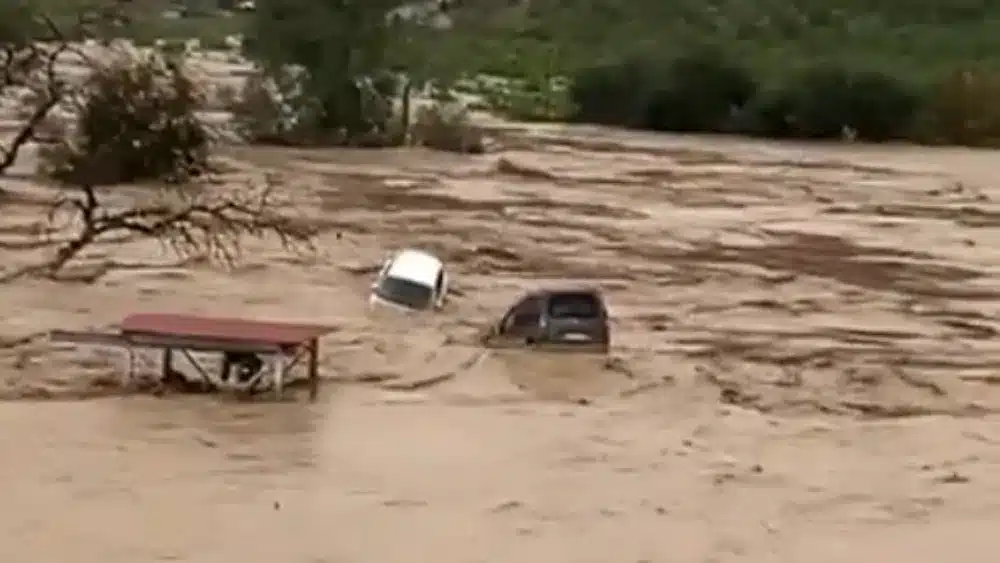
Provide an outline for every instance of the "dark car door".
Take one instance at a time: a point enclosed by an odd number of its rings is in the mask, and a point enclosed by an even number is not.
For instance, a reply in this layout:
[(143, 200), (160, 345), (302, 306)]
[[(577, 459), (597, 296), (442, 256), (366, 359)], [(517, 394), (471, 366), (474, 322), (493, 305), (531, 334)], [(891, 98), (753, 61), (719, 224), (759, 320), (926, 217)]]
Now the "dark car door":
[(532, 343), (537, 339), (542, 308), (542, 299), (538, 296), (530, 295), (523, 298), (509, 310), (501, 321), (496, 338), (496, 344), (500, 346), (519, 346), (528, 343)]

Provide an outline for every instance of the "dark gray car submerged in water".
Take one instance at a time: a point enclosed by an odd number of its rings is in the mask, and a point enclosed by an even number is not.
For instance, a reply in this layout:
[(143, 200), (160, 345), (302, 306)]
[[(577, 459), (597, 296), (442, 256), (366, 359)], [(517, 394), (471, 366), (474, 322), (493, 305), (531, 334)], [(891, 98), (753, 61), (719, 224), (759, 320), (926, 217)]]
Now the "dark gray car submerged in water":
[(484, 345), (493, 348), (527, 347), (553, 351), (607, 353), (610, 346), (610, 329), (607, 308), (598, 289), (550, 289), (531, 292), (525, 295), (507, 311), (500, 321), (490, 327), (483, 337)]

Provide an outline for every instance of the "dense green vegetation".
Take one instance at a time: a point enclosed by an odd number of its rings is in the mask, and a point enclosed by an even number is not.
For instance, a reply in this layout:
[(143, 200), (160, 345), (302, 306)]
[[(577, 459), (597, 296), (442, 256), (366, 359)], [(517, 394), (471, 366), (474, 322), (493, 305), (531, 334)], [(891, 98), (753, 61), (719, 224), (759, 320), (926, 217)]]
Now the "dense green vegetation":
[[(985, 0), (637, 0), (593, 0), (584, 4), (562, 0), (455, 0), (446, 12), (455, 24), (448, 30), (427, 30), (418, 25), (380, 22), (380, 15), (400, 1), (380, 0), (357, 5), (325, 0), (257, 0), (257, 14), (221, 14), (213, 0), (184, 0), (191, 17), (171, 20), (159, 18), (165, 0), (135, 0), (129, 33), (139, 38), (198, 36), (205, 46), (218, 45), (227, 34), (242, 33), (264, 47), (251, 55), (273, 68), (279, 63), (301, 63), (309, 70), (312, 89), (317, 96), (348, 96), (349, 82), (363, 69), (373, 75), (390, 68), (404, 71), (418, 82), (486, 74), (517, 79), (515, 87), (478, 87), (490, 104), (520, 118), (567, 119), (670, 131), (710, 131), (813, 138), (852, 137), (869, 140), (904, 138), (922, 141), (990, 145), (1000, 140), (1000, 111), (994, 109), (1000, 81), (1000, 2)], [(354, 92), (350, 101), (327, 99), (324, 113), (341, 114), (328, 122), (358, 128), (364, 120), (346, 124), (344, 111), (361, 111), (361, 94)], [(90, 0), (36, 0), (59, 11)], [(568, 78), (568, 89), (554, 83), (556, 77)]]
[(560, 0), (532, 0), (521, 7), (500, 9), (478, 20), (474, 0), (458, 17), (471, 19), (476, 31), (465, 51), (475, 51), (481, 63), (505, 74), (518, 73), (525, 57), (540, 58), (555, 55), (561, 68), (579, 68), (600, 60), (640, 50), (667, 53), (686, 50), (693, 44), (708, 42), (724, 46), (731, 52), (738, 53), (755, 72), (774, 75), (821, 58), (901, 72), (919, 80), (931, 72), (947, 71), (958, 62), (981, 63), (1000, 69), (1000, 3), (984, 0), (683, 0), (594, 0), (585, 4)]
[(586, 7), (563, 0), (535, 0), (515, 6), (495, 4), (489, 17), (477, 18), (473, 0), (458, 14), (459, 29), (475, 29), (475, 33), (452, 36), (471, 69), (524, 78), (542, 91), (547, 77), (562, 73), (572, 78), (567, 117), (578, 120), (668, 131), (705, 131), (808, 138), (848, 137), (874, 141), (902, 138), (924, 142), (993, 145), (1000, 141), (1000, 115), (995, 101), (1000, 91), (1000, 4), (986, 0), (717, 0), (659, 2), (648, 0), (595, 0)]

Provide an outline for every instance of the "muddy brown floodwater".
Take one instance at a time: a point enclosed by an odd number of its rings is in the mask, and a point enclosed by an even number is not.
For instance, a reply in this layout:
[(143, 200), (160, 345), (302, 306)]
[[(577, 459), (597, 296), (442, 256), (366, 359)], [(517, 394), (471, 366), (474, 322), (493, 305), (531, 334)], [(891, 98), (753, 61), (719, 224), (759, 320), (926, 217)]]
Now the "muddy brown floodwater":
[[(276, 172), (288, 179), (288, 204), (324, 227), (317, 255), (287, 256), (269, 242), (249, 246), (245, 262), (233, 272), (170, 262), (157, 245), (132, 240), (93, 249), (87, 260), (111, 265), (91, 286), (22, 281), (3, 287), (0, 425), (0, 560), (89, 563), (282, 561), (292, 563), (378, 563), (427, 559), (438, 563), (779, 562), (841, 563), (867, 561), (994, 563), (1000, 504), (1000, 343), (998, 339), (1000, 207), (996, 154), (897, 147), (822, 147), (654, 136), (583, 128), (510, 126), (500, 136), (502, 151), (474, 158), (418, 151), (308, 151), (240, 148), (225, 153), (234, 177)], [(327, 383), (317, 404), (246, 404), (215, 398), (117, 396), (107, 382), (120, 362), (107, 352), (53, 348), (41, 337), (48, 328), (106, 325), (132, 310), (172, 311), (334, 323), (321, 359)], [(472, 346), (474, 331), (527, 287), (569, 279), (602, 285), (614, 314), (613, 358), (609, 363), (483, 352)], [(365, 315), (364, 295), (372, 268), (389, 248), (412, 244), (429, 247), (451, 263), (459, 292), (440, 316), (405, 323)], [(39, 210), (21, 198), (5, 205), (0, 234), (5, 249), (33, 231)], [(12, 179), (7, 189), (32, 191), (26, 180)]]

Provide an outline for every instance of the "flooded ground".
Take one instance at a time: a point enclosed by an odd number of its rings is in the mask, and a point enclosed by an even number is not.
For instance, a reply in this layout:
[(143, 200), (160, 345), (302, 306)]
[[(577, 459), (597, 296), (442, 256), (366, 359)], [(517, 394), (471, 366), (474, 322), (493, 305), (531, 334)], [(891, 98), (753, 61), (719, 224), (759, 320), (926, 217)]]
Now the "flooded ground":
[(846, 562), (861, 556), (890, 560), (937, 561), (960, 552), (964, 561), (989, 563), (994, 543), (989, 522), (996, 517), (996, 423), (987, 420), (927, 419), (887, 423), (774, 419), (693, 400), (688, 392), (654, 401), (575, 407), (544, 404), (458, 406), (439, 400), (399, 404), (343, 389), (313, 409), (294, 405), (212, 405), (201, 401), (118, 399), (76, 403), (7, 403), (0, 410), (7, 431), (0, 440), (5, 507), (0, 554), (7, 556), (68, 557), (94, 562), (159, 561), (226, 562), (256, 558), (310, 562), (406, 560), (425, 552), (440, 561), (795, 561)]
[[(1, 479), (0, 556), (86, 563), (281, 561), (367, 563), (430, 558), (437, 562), (844, 562), (880, 560), (988, 562), (996, 543), (988, 524), (1000, 517), (1000, 388), (998, 328), (1000, 201), (994, 154), (952, 150), (803, 146), (721, 139), (691, 139), (558, 126), (510, 128), (497, 132), (500, 151), (477, 157), (416, 151), (324, 151), (230, 148), (224, 156), (234, 178), (280, 172), (297, 213), (326, 226), (315, 255), (289, 256), (270, 243), (252, 244), (235, 272), (172, 262), (154, 242), (126, 241), (94, 248), (87, 260), (110, 264), (107, 274), (89, 286), (23, 280), (3, 287), (5, 311), (0, 334)], [(122, 363), (112, 352), (55, 348), (43, 338), (47, 329), (109, 325), (140, 309), (333, 323), (321, 360), (326, 384), (317, 404), (245, 404), (217, 398), (118, 396), (110, 382)], [(614, 315), (613, 360), (604, 364), (478, 350), (473, 334), (527, 288), (564, 279), (603, 286)], [(440, 316), (408, 323), (366, 316), (363, 301), (372, 270), (389, 248), (420, 245), (440, 253), (452, 266), (458, 293)], [(36, 229), (40, 208), (20, 200), (6, 205), (0, 232), (8, 265), (20, 259), (13, 247)], [(31, 192), (30, 180), (13, 178), (7, 188)]]

